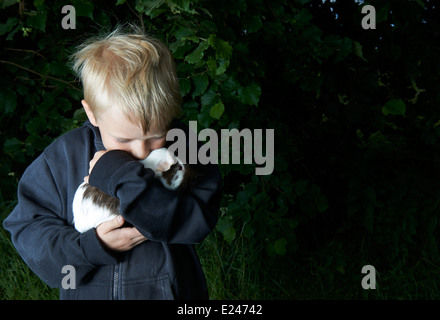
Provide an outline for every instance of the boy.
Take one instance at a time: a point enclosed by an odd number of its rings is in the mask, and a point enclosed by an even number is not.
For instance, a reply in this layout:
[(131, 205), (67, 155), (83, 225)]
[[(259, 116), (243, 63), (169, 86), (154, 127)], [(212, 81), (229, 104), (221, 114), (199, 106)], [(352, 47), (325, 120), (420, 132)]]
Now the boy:
[[(221, 196), (221, 179), (217, 165), (193, 165), (198, 178), (186, 192), (171, 191), (164, 188), (150, 169), (145, 169), (137, 160), (146, 158), (151, 151), (167, 145), (166, 136), (167, 130), (177, 127), (185, 131), (188, 138), (188, 128), (174, 119), (180, 112), (180, 95), (173, 60), (169, 51), (162, 43), (139, 32), (128, 34), (118, 29), (105, 38), (93, 39), (81, 46), (74, 55), (74, 69), (80, 75), (84, 89), (83, 105), (89, 120), (81, 127), (65, 134), (52, 143), (25, 171), (18, 188), (18, 205), (4, 222), (4, 227), (11, 233), (13, 244), (24, 260), (37, 275), (51, 287), (60, 287), (60, 299), (201, 299), (208, 298), (204, 275), (193, 244), (200, 243), (215, 226)], [(83, 180), (120, 200), (120, 216), (82, 234), (73, 228), (72, 202), (76, 189)], [(62, 270), (67, 265), (74, 266), (75, 284), (62, 285), (64, 274)], [(124, 225), (126, 220), (131, 226)]]

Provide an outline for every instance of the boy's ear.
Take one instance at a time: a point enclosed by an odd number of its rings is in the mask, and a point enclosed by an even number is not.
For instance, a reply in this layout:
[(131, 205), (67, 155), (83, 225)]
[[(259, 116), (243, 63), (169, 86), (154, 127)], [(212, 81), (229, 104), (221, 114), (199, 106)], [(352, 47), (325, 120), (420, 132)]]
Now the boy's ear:
[(93, 126), (98, 127), (97, 123), (96, 118), (87, 102), (84, 100), (81, 101), (81, 102), (83, 106), (89, 120)]

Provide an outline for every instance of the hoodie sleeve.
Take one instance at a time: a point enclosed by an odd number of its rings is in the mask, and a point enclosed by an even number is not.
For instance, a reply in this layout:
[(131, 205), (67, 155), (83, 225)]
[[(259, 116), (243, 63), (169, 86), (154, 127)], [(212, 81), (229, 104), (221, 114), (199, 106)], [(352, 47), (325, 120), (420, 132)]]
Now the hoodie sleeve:
[(58, 185), (60, 181), (55, 180), (44, 153), (32, 163), (25, 172), (20, 181), (18, 191), (18, 204), (4, 222), (4, 228), (10, 232), (13, 244), (22, 258), (37, 275), (51, 287), (60, 287), (62, 279), (65, 275), (61, 272), (64, 265), (73, 265), (76, 269), (76, 277), (79, 281), (82, 276), (96, 266), (116, 263), (117, 259), (103, 248), (96, 235), (94, 229), (82, 234), (78, 232), (68, 223), (65, 202), (66, 197), (61, 195)]
[(197, 172), (197, 177), (192, 187), (183, 192), (168, 190), (155, 178), (152, 170), (144, 168), (142, 164), (125, 152), (118, 150), (113, 150), (104, 154), (95, 165), (90, 176), (89, 183), (120, 200), (120, 210), (123, 217), (132, 224), (146, 237), (150, 240), (169, 243), (190, 244), (200, 243), (212, 230), (217, 222), (221, 196), (221, 177), (218, 167), (212, 164), (204, 165), (194, 165), (193, 169)]

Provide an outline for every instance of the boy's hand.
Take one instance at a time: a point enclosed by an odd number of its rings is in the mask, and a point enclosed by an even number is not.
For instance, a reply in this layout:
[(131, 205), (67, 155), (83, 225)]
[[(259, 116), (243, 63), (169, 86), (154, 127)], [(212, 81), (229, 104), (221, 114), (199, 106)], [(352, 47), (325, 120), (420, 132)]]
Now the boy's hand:
[[(125, 221), (120, 215), (111, 220), (100, 224), (96, 229), (96, 234), (103, 244), (109, 249), (116, 251), (127, 251), (147, 240), (135, 227), (127, 227), (121, 228)], [(89, 175), (90, 175), (95, 165), (98, 161), (108, 150), (103, 150), (95, 153), (94, 157), (89, 163)], [(89, 176), (85, 176), (84, 180), (87, 184), (89, 180)]]
[(89, 175), (88, 176), (84, 177), (84, 182), (88, 183), (89, 181), (89, 176), (90, 175), (92, 171), (94, 166), (97, 162), (108, 150), (103, 150), (95, 153), (94, 157), (92, 159), (89, 163)]
[(124, 219), (119, 215), (112, 220), (105, 222), (101, 223), (96, 229), (96, 233), (98, 237), (107, 248), (116, 251), (127, 251), (131, 249), (141, 243), (147, 240), (136, 228), (132, 227), (128, 227), (120, 228), (124, 223)]

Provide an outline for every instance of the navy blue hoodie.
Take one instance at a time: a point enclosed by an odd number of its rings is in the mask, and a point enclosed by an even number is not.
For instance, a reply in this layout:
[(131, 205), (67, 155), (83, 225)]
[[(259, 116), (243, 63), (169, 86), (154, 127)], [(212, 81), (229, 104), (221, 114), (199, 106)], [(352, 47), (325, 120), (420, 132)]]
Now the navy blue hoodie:
[[(197, 176), (191, 188), (184, 192), (173, 191), (164, 188), (150, 169), (146, 169), (126, 152), (116, 150), (107, 152), (96, 164), (90, 177), (90, 183), (120, 200), (120, 210), (125, 220), (135, 226), (148, 240), (123, 253), (110, 252), (103, 247), (93, 229), (81, 234), (73, 227), (72, 203), (75, 191), (89, 171), (89, 162), (97, 151), (104, 150), (99, 130), (87, 121), (82, 127), (68, 132), (56, 140), (27, 168), (20, 181), (18, 189), (18, 204), (4, 222), (4, 227), (11, 233), (14, 246), (25, 262), (48, 286), (60, 288), (60, 299), (204, 299), (208, 297), (205, 279), (194, 245), (201, 242), (215, 226), (221, 197), (221, 177), (217, 165), (194, 165)], [(74, 267), (75, 283), (63, 288), (62, 281), (67, 275), (71, 281), (72, 274), (62, 270), (67, 264)], [(179, 122), (174, 122), (172, 126), (180, 128), (188, 134), (188, 128)]]

